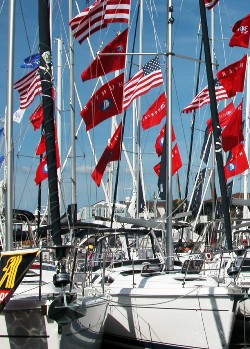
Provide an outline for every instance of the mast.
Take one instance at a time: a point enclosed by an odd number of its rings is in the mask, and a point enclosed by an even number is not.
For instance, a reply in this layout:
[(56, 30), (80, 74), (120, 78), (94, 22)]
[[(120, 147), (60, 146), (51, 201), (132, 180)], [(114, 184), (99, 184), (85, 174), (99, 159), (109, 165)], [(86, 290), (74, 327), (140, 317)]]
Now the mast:
[[(140, 125), (141, 105), (141, 97), (139, 97), (138, 100), (138, 106), (137, 127), (137, 166), (138, 164), (137, 170), (136, 177), (137, 175), (136, 194), (137, 192), (136, 199), (136, 217), (139, 218), (139, 210), (140, 212), (139, 206), (140, 202), (139, 201), (139, 183), (142, 175), (141, 172), (141, 138)], [(143, 52), (143, 19), (144, 21), (143, 14), (143, 4), (144, 6), (143, 0), (140, 0), (140, 15), (139, 36), (139, 52)], [(142, 67), (142, 55), (139, 55), (139, 71)]]
[[(59, 200), (57, 175), (55, 135), (54, 105), (52, 95), (52, 72), (51, 67), (52, 63), (51, 56), (50, 28), (49, 21), (49, 7), (48, 0), (38, 0), (39, 38), (40, 43), (39, 46), (41, 58), (40, 67), (40, 73), (42, 88), (42, 100), (44, 112), (44, 126), (46, 141), (46, 150), (48, 174), (49, 197), (52, 231), (52, 239), (55, 246), (62, 246), (60, 217)], [(56, 249), (58, 258), (63, 257), (63, 249)]]
[(232, 236), (230, 215), (229, 206), (229, 202), (227, 194), (225, 176), (223, 162), (222, 150), (221, 137), (221, 131), (219, 122), (216, 97), (211, 58), (206, 15), (206, 12), (204, 0), (199, 0), (201, 20), (202, 30), (202, 35), (204, 47), (208, 86), (210, 101), (210, 107), (212, 120), (214, 141), (215, 155), (217, 166), (221, 193), (222, 203), (222, 211), (224, 215), (225, 235), (226, 233), (227, 246), (229, 250), (232, 250)]
[(174, 21), (173, 14), (173, 9), (172, 0), (168, 0), (168, 9), (167, 7), (168, 18), (167, 27), (168, 37), (167, 50), (168, 48), (167, 57), (168, 62), (167, 67), (167, 108), (168, 112), (165, 142), (166, 152), (167, 165), (166, 178), (166, 240), (166, 269), (169, 271), (173, 269), (173, 265), (172, 258), (173, 254), (172, 237), (172, 208), (173, 204), (172, 187), (172, 26)]
[[(58, 147), (60, 158), (62, 158), (62, 136), (61, 138), (62, 130), (62, 40), (61, 38), (57, 38), (57, 109), (57, 131)], [(61, 188), (60, 186), (60, 190), (59, 201), (60, 207), (62, 207), (62, 197)], [(59, 186), (61, 183), (61, 171), (59, 171), (58, 174), (58, 180)]]
[[(250, 97), (246, 98), (246, 104), (245, 125), (245, 148), (246, 156), (249, 162), (249, 130), (250, 124), (249, 126), (250, 110)], [(246, 91), (246, 96), (248, 96), (250, 92), (250, 57), (248, 57), (247, 60), (247, 66)], [(249, 169), (247, 169), (244, 173), (244, 199), (247, 200), (248, 198), (248, 179)], [(248, 207), (245, 204), (243, 207), (243, 217), (244, 219), (249, 218), (249, 211)]]
[[(72, 203), (71, 210), (71, 222), (74, 222), (74, 218), (76, 217), (76, 209), (77, 211), (76, 205), (77, 201), (76, 200), (76, 158), (75, 135), (75, 105), (74, 82), (74, 43), (72, 30), (70, 28), (69, 33), (69, 46), (70, 50), (69, 54), (70, 76), (70, 109), (71, 131), (71, 205)], [(73, 7), (72, 5), (73, 1), (69, 0), (69, 19), (73, 18)]]
[(6, 156), (7, 164), (7, 181), (6, 214), (6, 232), (5, 236), (6, 240), (5, 249), (8, 250), (13, 250), (13, 195), (14, 191), (13, 180), (13, 170), (14, 162), (13, 157), (14, 155), (13, 138), (13, 91), (12, 93), (13, 83), (14, 45), (14, 30), (15, 4), (15, 0), (9, 0), (9, 28), (8, 61), (8, 76), (7, 105), (7, 124), (6, 122), (7, 146)]
[[(193, 112), (191, 124), (191, 130), (190, 143), (188, 159), (187, 178), (186, 183), (184, 199), (187, 199), (188, 195), (189, 185), (190, 173), (192, 157), (193, 149), (194, 134), (195, 130), (196, 114), (196, 110), (193, 111)], [(197, 74), (197, 78), (195, 90), (195, 97), (198, 93), (199, 85), (199, 80), (201, 65), (202, 48), (202, 44), (201, 42), (199, 57), (198, 67)]]

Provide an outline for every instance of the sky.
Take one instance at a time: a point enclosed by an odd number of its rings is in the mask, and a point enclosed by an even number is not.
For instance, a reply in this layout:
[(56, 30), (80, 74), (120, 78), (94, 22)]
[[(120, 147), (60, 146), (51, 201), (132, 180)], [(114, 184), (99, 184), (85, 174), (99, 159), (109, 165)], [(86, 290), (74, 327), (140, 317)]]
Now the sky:
[[(192, 114), (182, 114), (181, 110), (193, 100), (197, 76), (197, 63), (195, 59), (199, 56), (200, 42), (199, 22), (200, 18), (198, 0), (173, 0), (174, 11), (173, 38), (173, 75), (173, 123), (184, 166), (179, 172), (182, 196), (184, 196)], [(76, 41), (74, 45), (74, 73), (77, 92), (75, 112), (76, 126), (79, 131), (76, 142), (77, 160), (77, 199), (78, 207), (93, 204), (105, 198), (102, 187), (98, 188), (90, 177), (95, 164), (85, 127), (80, 116), (80, 111), (88, 101), (94, 90), (101, 86), (102, 81), (95, 79), (83, 83), (80, 77), (81, 73), (93, 60), (90, 47), (85, 40), (81, 45)], [(35, 131), (28, 119), (41, 100), (37, 97), (30, 107), (26, 110), (22, 122), (13, 124), (14, 158), (15, 167), (14, 171), (15, 185), (14, 204), (15, 208), (26, 209), (33, 212), (37, 206), (37, 198), (38, 188), (35, 184), (34, 179), (39, 160), (35, 153), (40, 137), (40, 131)], [(167, 37), (166, 31), (167, 27), (166, 18), (167, 0), (144, 0), (142, 47), (142, 65), (159, 53), (165, 84), (152, 90), (141, 98), (141, 109), (140, 116), (144, 114), (157, 97), (166, 89), (167, 78), (165, 57)], [(69, 101), (69, 68), (67, 59), (69, 34), (68, 0), (53, 0), (52, 25), (52, 49), (55, 83), (57, 79), (57, 38), (62, 38), (63, 44), (63, 69), (62, 79), (63, 91), (62, 132), (62, 161), (65, 160), (71, 143)], [(214, 11), (215, 32), (214, 53), (219, 70), (239, 59), (249, 51), (238, 47), (231, 48), (227, 45), (232, 34), (231, 29), (235, 22), (249, 14), (249, 0), (220, 0)], [(28, 72), (20, 67), (24, 58), (38, 51), (38, 18), (37, 1), (17, 0), (15, 14), (14, 83)], [(146, 199), (153, 199), (157, 189), (157, 177), (152, 168), (160, 161), (154, 149), (154, 144), (162, 124), (146, 131), (139, 130), (142, 153)], [(2, 66), (0, 85), (1, 91), (0, 116), (3, 121), (5, 113), (8, 60), (8, 24), (9, 2), (4, 0), (0, 6), (0, 38), (1, 42), (0, 59)], [(209, 119), (209, 106), (200, 109), (196, 116), (194, 151), (191, 171), (190, 194), (200, 162), (200, 151), (203, 140), (206, 120)], [(89, 133), (96, 151), (96, 157), (98, 161), (111, 135), (111, 120), (107, 120), (96, 127)], [(125, 29), (125, 24), (111, 24), (108, 28), (94, 34), (90, 38), (91, 47), (94, 53), (109, 43), (119, 30)], [(132, 195), (132, 180), (124, 156), (122, 156), (121, 173), (118, 186), (118, 200), (123, 200)], [(67, 206), (71, 201), (71, 162), (67, 161), (63, 174), (63, 206)], [(124, 139), (130, 158), (133, 151), (132, 144), (133, 139), (132, 108), (127, 111)], [(129, 43), (128, 52), (132, 52), (132, 43), (135, 29), (137, 0), (132, 0)], [(199, 90), (207, 85), (204, 62), (201, 66)], [(85, 1), (73, 1), (73, 10), (75, 16), (78, 12), (77, 4), (81, 11), (87, 7)], [(43, 181), (42, 190), (42, 206), (47, 205), (47, 181)], [(19, 108), (19, 94), (14, 90), (14, 111)], [(242, 177), (237, 177), (234, 191), (242, 190)], [(139, 56), (135, 54), (132, 75), (138, 70)], [(176, 176), (173, 176), (173, 190), (174, 198), (178, 197)], [(135, 40), (135, 52), (139, 51), (139, 33)], [(113, 77), (112, 73), (103, 79), (104, 84)], [(207, 11), (208, 26), (211, 22), (211, 11)], [(4, 165), (0, 171), (0, 179), (4, 178)], [(236, 104), (243, 97), (241, 93), (237, 98)], [(1, 155), (4, 151), (4, 143), (2, 139)], [(131, 61), (131, 55), (129, 55), (127, 66)], [(107, 184), (107, 176), (105, 176), (105, 187)], [(118, 115), (117, 122), (122, 118)]]

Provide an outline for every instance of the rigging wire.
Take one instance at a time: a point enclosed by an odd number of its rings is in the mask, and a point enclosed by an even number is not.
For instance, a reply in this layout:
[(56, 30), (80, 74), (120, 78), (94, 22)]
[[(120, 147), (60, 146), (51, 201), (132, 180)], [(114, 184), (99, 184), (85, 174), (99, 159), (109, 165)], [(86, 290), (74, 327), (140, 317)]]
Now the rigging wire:
[(5, 1), (5, 0), (3, 0), (2, 3), (1, 7), (0, 8), (0, 16), (4, 7)]
[(21, 0), (19, 0), (19, 3), (21, 12), (21, 16), (23, 21), (25, 33), (26, 35), (26, 39), (29, 49), (29, 54), (31, 55), (32, 52), (29, 39), (27, 28), (26, 23), (24, 16), (23, 9), (22, 5)]

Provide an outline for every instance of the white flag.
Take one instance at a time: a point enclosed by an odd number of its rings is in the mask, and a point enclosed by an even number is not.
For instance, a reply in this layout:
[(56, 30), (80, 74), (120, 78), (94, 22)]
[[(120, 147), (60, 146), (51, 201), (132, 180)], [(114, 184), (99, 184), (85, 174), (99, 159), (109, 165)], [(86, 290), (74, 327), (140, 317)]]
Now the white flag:
[(18, 122), (16, 123), (20, 123), (23, 117), (25, 110), (26, 109), (18, 109), (15, 113), (14, 111), (13, 117), (13, 121)]

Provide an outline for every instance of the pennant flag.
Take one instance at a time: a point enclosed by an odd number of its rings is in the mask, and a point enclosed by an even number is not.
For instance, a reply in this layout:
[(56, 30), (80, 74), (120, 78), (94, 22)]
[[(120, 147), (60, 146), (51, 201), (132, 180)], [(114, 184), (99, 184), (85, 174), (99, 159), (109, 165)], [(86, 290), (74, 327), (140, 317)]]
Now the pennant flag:
[[(188, 113), (192, 112), (192, 111), (200, 108), (204, 105), (210, 103), (209, 90), (207, 85), (193, 100), (187, 107), (182, 110), (183, 113)], [(216, 78), (215, 83), (215, 88), (216, 100), (218, 101), (229, 98), (224, 88)]]
[(80, 44), (88, 37), (95, 32), (106, 27), (109, 23), (120, 22), (124, 23), (128, 23), (129, 19), (130, 11), (130, 4), (131, 0), (96, 0), (92, 5), (84, 10), (71, 20), (69, 24), (73, 33), (73, 36), (78, 40)]
[(163, 84), (163, 78), (159, 60), (158, 56), (157, 56), (151, 60), (138, 71), (124, 86), (124, 94), (123, 109), (126, 110), (130, 105), (134, 99), (145, 94), (151, 89), (162, 84)]
[(47, 158), (47, 156), (46, 155), (45, 155), (40, 162), (37, 169), (35, 179), (36, 185), (40, 184), (41, 182), (47, 178), (48, 178)]
[(205, 7), (210, 10), (211, 9), (217, 4), (219, 0), (204, 0), (205, 4)]
[(236, 46), (241, 47), (248, 48), (249, 46), (249, 41), (250, 33), (249, 29), (250, 25), (250, 14), (247, 15), (247, 16), (240, 20), (235, 23), (232, 29), (233, 33), (234, 33), (229, 43), (229, 46), (232, 47)]
[(207, 126), (205, 131), (203, 144), (202, 146), (200, 158), (202, 160), (207, 164), (209, 159), (210, 149), (211, 151), (212, 140), (212, 136), (210, 134), (209, 130), (209, 126)]
[[(38, 166), (36, 173), (35, 179), (36, 185), (40, 184), (42, 181), (48, 178), (47, 158), (47, 155), (45, 155), (41, 160)], [(42, 155), (46, 150), (46, 143), (45, 136), (43, 136), (42, 135), (41, 140), (36, 150), (36, 155)], [(60, 157), (57, 139), (55, 143), (56, 157), (56, 165), (57, 169), (60, 168)]]
[(242, 59), (232, 64), (221, 70), (217, 73), (217, 77), (223, 86), (227, 93), (228, 97), (232, 97), (236, 95), (237, 92), (243, 92), (246, 68), (247, 59), (247, 55), (245, 55)]
[(172, 175), (173, 175), (183, 166), (181, 157), (178, 146), (176, 143), (172, 150)]
[(231, 177), (234, 176), (238, 175), (242, 173), (249, 168), (249, 164), (245, 153), (244, 147), (242, 143), (241, 143), (236, 146), (236, 147), (232, 149), (232, 155), (230, 159), (229, 159), (224, 167), (225, 174), (226, 180)]
[(161, 162), (160, 162), (154, 166), (154, 170), (158, 177), (160, 176), (161, 164)]
[(244, 140), (242, 122), (242, 113), (243, 101), (242, 101), (233, 113), (229, 121), (227, 126), (225, 128), (222, 133), (222, 146), (225, 152), (229, 151), (230, 150), (236, 146), (241, 142)]
[(36, 155), (41, 155), (46, 152), (46, 137), (43, 135), (36, 150)]
[(86, 130), (88, 131), (93, 128), (100, 123), (109, 118), (122, 112), (123, 90), (124, 76), (124, 72), (107, 83), (97, 90), (80, 113), (86, 125)]
[(143, 116), (141, 121), (142, 127), (145, 130), (161, 123), (162, 119), (166, 116), (167, 110), (167, 101), (165, 92), (163, 92), (158, 99), (154, 102)]
[(128, 28), (127, 28), (105, 47), (100, 53), (106, 53), (104, 54), (111, 53), (119, 53), (122, 55), (99, 55), (91, 64), (81, 75), (82, 80), (84, 81), (105, 75), (111, 72), (125, 68), (126, 57), (125, 53), (127, 48)]
[[(165, 124), (160, 131), (159, 135), (158, 136), (155, 143), (155, 148), (156, 152), (158, 155), (158, 157), (162, 155), (162, 153), (164, 141), (166, 129), (166, 124)], [(176, 139), (176, 136), (172, 125), (172, 141), (173, 143)]]
[(111, 139), (100, 159), (93, 172), (91, 176), (97, 185), (98, 186), (100, 186), (101, 181), (106, 168), (107, 164), (112, 161), (116, 161), (120, 160), (121, 156), (121, 151), (122, 129), (122, 123), (120, 123), (117, 129)]
[(24, 59), (24, 64), (23, 64), (19, 67), (24, 68), (30, 68), (34, 69), (39, 67), (40, 63), (40, 54), (38, 53), (36, 54), (34, 54)]
[[(183, 166), (181, 157), (177, 143), (173, 148), (172, 151), (172, 175), (173, 175)], [(154, 166), (154, 170), (158, 177), (159, 175), (160, 177), (161, 168), (161, 162)]]
[(13, 121), (19, 123), (20, 123), (23, 117), (25, 110), (26, 109), (19, 109), (15, 111), (13, 115)]
[(38, 68), (35, 69), (16, 82), (13, 87), (19, 92), (20, 96), (20, 109), (26, 109), (33, 101), (36, 96), (42, 93), (42, 90), (40, 76)]
[[(42, 181), (48, 178), (47, 158), (47, 156), (45, 155), (40, 162), (37, 169), (35, 179), (36, 185), (40, 184)], [(58, 144), (56, 147), (57, 152), (56, 153), (57, 169), (60, 168), (60, 161), (58, 149)], [(38, 153), (37, 155), (39, 155)]]
[[(159, 196), (161, 200), (166, 200), (166, 167), (167, 169), (166, 162), (166, 152), (165, 147), (164, 147), (162, 155), (161, 162), (154, 166), (154, 170), (158, 177), (159, 177), (158, 182), (158, 188)], [(172, 152), (172, 177), (182, 166), (182, 162), (178, 146), (177, 144), (173, 147)]]
[(206, 172), (206, 168), (205, 168), (199, 172), (196, 176), (196, 179), (198, 174), (198, 179), (197, 179), (193, 195), (192, 200), (190, 206), (190, 208), (192, 211), (193, 216), (196, 216), (198, 213), (201, 203), (202, 192), (203, 186), (204, 181)]
[(30, 117), (30, 121), (32, 124), (34, 128), (34, 130), (38, 130), (41, 126), (44, 120), (43, 104), (41, 102), (35, 111), (34, 111)]
[(25, 250), (1, 251), (0, 264), (0, 313), (13, 295), (18, 286), (21, 282), (30, 267), (35, 259), (40, 253), (40, 249), (23, 249)]
[[(221, 128), (224, 128), (228, 123), (231, 117), (233, 112), (235, 111), (235, 107), (233, 102), (232, 102), (226, 106), (220, 113), (219, 111), (219, 123)], [(208, 129), (208, 133), (212, 132), (213, 131), (212, 122), (212, 118), (211, 118), (205, 123), (207, 124), (209, 128)]]

